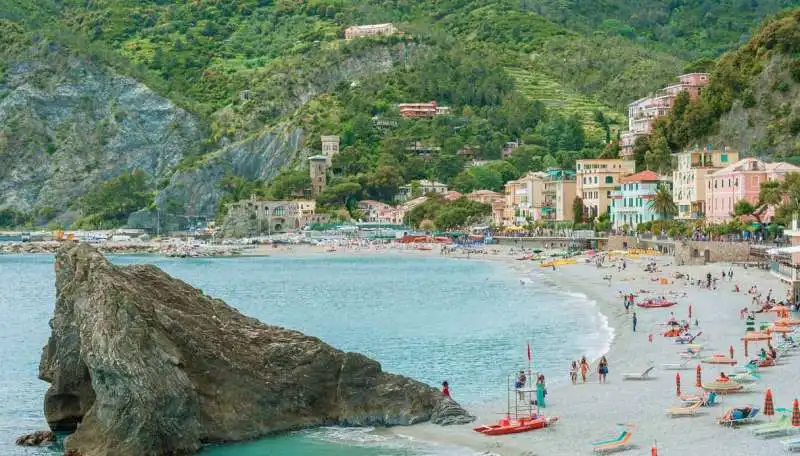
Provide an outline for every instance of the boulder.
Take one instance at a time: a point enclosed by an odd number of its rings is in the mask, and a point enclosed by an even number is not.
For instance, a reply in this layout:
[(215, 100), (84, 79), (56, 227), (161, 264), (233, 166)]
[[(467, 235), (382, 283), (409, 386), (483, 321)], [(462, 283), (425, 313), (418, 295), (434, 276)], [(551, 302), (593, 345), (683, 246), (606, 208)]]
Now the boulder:
[(150, 265), (114, 266), (89, 244), (66, 244), (57, 251), (55, 264), (57, 296), (51, 325), (52, 333), (42, 355), (39, 377), (51, 384), (44, 398), (45, 415), (51, 430), (73, 432), (65, 441), (65, 450), (88, 456), (121, 456), (182, 455), (197, 452), (203, 444), (242, 441), (269, 434), (320, 425), (378, 426), (409, 425), (430, 420), (439, 421), (469, 420), (469, 416), (458, 404), (439, 405), (446, 400), (437, 389), (408, 378), (383, 372), (379, 363), (357, 353), (346, 353), (299, 332), (259, 322)]
[(29, 447), (40, 446), (44, 444), (49, 444), (56, 441), (54, 433), (48, 430), (44, 430), (42, 431), (37, 431), (33, 433), (24, 435), (16, 439), (16, 445), (21, 446), (27, 446)]

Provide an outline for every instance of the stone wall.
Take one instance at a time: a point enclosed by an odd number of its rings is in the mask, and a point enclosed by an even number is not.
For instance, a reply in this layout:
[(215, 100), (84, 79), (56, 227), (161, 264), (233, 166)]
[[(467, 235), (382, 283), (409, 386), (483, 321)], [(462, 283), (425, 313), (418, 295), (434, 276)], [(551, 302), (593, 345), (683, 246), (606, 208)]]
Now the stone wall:
[(608, 239), (605, 250), (611, 251), (616, 250), (623, 250), (627, 248), (638, 248), (637, 241), (636, 237), (628, 236), (610, 235)]
[(727, 262), (750, 261), (750, 243), (740, 242), (698, 241), (676, 241), (675, 246), (675, 257), (677, 265), (703, 264), (717, 262)]

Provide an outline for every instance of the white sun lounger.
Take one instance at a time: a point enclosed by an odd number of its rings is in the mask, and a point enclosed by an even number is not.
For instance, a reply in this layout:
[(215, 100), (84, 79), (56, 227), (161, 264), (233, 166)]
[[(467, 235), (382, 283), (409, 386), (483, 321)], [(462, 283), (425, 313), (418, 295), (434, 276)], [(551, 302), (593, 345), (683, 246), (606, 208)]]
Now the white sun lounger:
[(650, 376), (651, 372), (655, 369), (652, 365), (640, 373), (623, 373), (622, 375), (624, 380), (645, 380), (652, 379), (655, 377)]
[(669, 370), (688, 370), (693, 368), (687, 365), (693, 360), (690, 358), (685, 358), (679, 363), (666, 363), (662, 364), (662, 368)]

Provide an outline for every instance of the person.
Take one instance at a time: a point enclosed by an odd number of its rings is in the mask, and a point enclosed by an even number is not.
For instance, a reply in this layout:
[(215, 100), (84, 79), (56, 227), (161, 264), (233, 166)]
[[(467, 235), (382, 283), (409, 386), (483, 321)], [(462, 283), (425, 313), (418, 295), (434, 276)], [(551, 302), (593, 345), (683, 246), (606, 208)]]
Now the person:
[(759, 358), (763, 361), (767, 359), (768, 358), (766, 350), (763, 348), (761, 348), (761, 350), (759, 354)]
[(607, 360), (605, 356), (602, 356), (598, 364), (599, 383), (605, 383), (607, 372), (608, 374), (608, 364)]
[(527, 379), (524, 370), (520, 370), (517, 378), (515, 384), (515, 388), (517, 389), (519, 398), (520, 400), (524, 400), (524, 391), (521, 390), (526, 386)]
[(720, 372), (719, 376), (717, 379), (717, 381), (722, 382), (726, 382), (730, 380), (728, 376), (723, 372)]
[(577, 376), (578, 366), (577, 362), (573, 360), (571, 364), (569, 374), (570, 372), (570, 378), (573, 385), (577, 384)]
[(632, 328), (634, 333), (636, 332), (637, 320), (636, 312), (634, 311), (632, 315)]
[(770, 345), (769, 347), (771, 360), (772, 359), (775, 360), (777, 360), (778, 355), (777, 351), (774, 347)]
[(583, 383), (586, 383), (587, 375), (589, 369), (589, 365), (587, 361), (585, 356), (583, 356), (580, 361), (580, 365), (579, 366), (581, 373)]
[(442, 384), (442, 393), (444, 397), (450, 398), (451, 396), (450, 397), (449, 385), (447, 381), (443, 381)]
[(545, 379), (544, 375), (540, 373), (537, 376), (536, 388), (536, 392), (537, 396), (536, 403), (539, 407), (545, 408), (546, 406), (545, 397), (547, 393), (546, 390)]

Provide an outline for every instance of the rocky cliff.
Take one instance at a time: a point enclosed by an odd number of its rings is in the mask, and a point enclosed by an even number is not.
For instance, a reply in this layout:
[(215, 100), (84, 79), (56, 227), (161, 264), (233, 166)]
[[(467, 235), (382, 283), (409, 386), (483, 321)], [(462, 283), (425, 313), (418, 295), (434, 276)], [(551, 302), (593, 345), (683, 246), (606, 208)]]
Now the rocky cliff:
[(198, 451), (204, 443), (237, 441), (302, 427), (327, 424), (358, 425), (408, 425), (424, 421), (468, 422), (471, 418), (462, 408), (444, 407), (438, 390), (405, 377), (382, 372), (380, 364), (359, 354), (342, 352), (315, 338), (287, 329), (265, 325), (149, 265), (114, 266), (88, 244), (66, 246), (57, 253), (55, 265), (57, 296), (50, 338), (43, 351), (39, 377), (51, 384), (44, 399), (46, 419), (53, 430), (74, 432), (66, 439), (65, 448), (88, 456), (111, 455), (183, 455)]
[(102, 182), (123, 172), (136, 169), (145, 172), (154, 182), (169, 175), (187, 152), (198, 150), (205, 135), (201, 121), (133, 79), (119, 75), (86, 57), (79, 57), (55, 45), (42, 42), (30, 47), (4, 62), (5, 72), (0, 75), (0, 195), (0, 208), (9, 207), (47, 219), (67, 210), (71, 202)]

